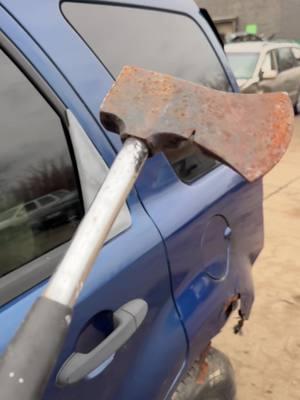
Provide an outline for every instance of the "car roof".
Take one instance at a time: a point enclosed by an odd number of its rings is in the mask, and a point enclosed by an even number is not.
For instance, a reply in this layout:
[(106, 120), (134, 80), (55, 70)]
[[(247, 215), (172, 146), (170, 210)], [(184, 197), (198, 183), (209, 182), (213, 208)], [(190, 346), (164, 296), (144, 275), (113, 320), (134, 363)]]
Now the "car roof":
[(246, 42), (230, 43), (225, 45), (225, 51), (228, 52), (255, 52), (260, 53), (260, 52), (274, 49), (284, 47), (300, 47), (296, 42), (286, 42), (264, 41), (248, 41), (250, 42)]

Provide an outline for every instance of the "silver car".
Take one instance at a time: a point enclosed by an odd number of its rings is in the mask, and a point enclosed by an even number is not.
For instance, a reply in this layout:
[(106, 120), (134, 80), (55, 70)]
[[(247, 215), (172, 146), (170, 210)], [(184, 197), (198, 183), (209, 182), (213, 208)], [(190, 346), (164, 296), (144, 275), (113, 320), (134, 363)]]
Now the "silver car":
[(288, 93), (293, 104), (296, 112), (300, 111), (300, 46), (296, 43), (257, 41), (259, 42), (247, 42), (226, 44), (225, 48), (231, 67), (239, 85), (241, 92), (248, 93), (284, 91)]

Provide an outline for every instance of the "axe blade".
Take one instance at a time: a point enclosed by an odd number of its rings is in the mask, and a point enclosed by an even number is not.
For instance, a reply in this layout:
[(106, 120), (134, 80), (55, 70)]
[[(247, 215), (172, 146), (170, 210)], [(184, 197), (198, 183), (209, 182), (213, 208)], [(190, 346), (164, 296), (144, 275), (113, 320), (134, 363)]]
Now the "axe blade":
[(265, 175), (279, 161), (286, 151), (292, 136), (294, 116), (293, 109), (287, 93), (253, 94), (243, 94), (222, 92), (163, 74), (145, 70), (141, 68), (126, 66), (121, 72), (115, 83), (101, 105), (100, 114), (101, 121), (105, 128), (120, 134), (123, 140), (129, 137), (135, 137), (144, 141), (152, 154), (168, 148), (175, 148), (183, 139), (192, 141), (203, 149), (230, 166), (249, 181), (253, 181)]

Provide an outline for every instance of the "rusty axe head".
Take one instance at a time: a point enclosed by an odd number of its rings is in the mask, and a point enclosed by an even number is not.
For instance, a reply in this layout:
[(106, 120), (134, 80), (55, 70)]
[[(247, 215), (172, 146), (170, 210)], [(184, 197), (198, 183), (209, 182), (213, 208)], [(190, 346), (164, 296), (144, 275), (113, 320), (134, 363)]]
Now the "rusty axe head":
[(248, 180), (252, 181), (263, 176), (281, 159), (287, 148), (291, 138), (293, 127), (293, 110), (288, 95), (284, 93), (258, 94), (249, 94), (227, 93), (218, 91), (166, 75), (134, 67), (125, 66), (121, 72), (112, 88), (102, 103), (100, 115), (102, 124), (108, 129), (120, 134), (123, 139), (132, 136), (145, 141), (151, 153), (155, 153), (171, 147), (175, 147), (183, 140), (190, 140), (230, 166)]

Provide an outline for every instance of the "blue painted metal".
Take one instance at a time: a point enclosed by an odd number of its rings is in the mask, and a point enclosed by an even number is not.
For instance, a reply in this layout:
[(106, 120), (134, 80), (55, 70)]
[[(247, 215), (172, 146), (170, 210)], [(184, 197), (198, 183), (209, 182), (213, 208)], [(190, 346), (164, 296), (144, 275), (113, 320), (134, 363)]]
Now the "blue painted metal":
[[(137, 192), (133, 191), (128, 202), (133, 220), (133, 227), (106, 245), (91, 274), (76, 307), (72, 328), (47, 392), (45, 399), (98, 398), (100, 392), (104, 399), (156, 399), (165, 397), (180, 378), (181, 374), (225, 323), (224, 306), (228, 298), (237, 292), (241, 294), (243, 311), (248, 315), (253, 301), (251, 266), (262, 246), (263, 238), (262, 215), (262, 182), (248, 185), (236, 173), (224, 166), (220, 166), (189, 186), (180, 182), (163, 155), (158, 155), (147, 162), (143, 172), (137, 183)], [(1, 27), (44, 77), (62, 100), (74, 113), (109, 166), (120, 144), (118, 137), (102, 131), (98, 121), (99, 105), (112, 83), (112, 79), (102, 64), (68, 24), (60, 12), (58, 0), (6, 0), (1, 2), (11, 17), (0, 9)], [(89, 320), (102, 310), (119, 308), (124, 303), (136, 297), (142, 297), (150, 304), (150, 310), (147, 319), (138, 332), (99, 375), (72, 387), (61, 389), (54, 386), (55, 373), (75, 347), (78, 336)], [(238, 89), (220, 45), (192, 1), (168, 0), (127, 1), (126, 4), (152, 7), (184, 13), (196, 21), (207, 36), (225, 70), (234, 91)], [(0, 336), (0, 351), (6, 346), (30, 306), (42, 289), (42, 284), (12, 302), (0, 310), (0, 326), (6, 325), (5, 335)], [(211, 226), (216, 226), (217, 236), (211, 235)], [(182, 321), (188, 338), (186, 343)], [(231, 229), (230, 239), (226, 236)]]
[[(251, 273), (252, 263), (260, 251), (263, 243), (262, 208), (262, 186), (260, 182), (250, 185), (228, 167), (220, 166), (190, 186), (180, 182), (164, 157), (160, 155), (150, 160), (146, 165), (137, 185), (143, 203), (159, 229), (165, 241), (172, 273), (172, 283), (177, 306), (183, 319), (188, 333), (190, 350), (190, 362), (192, 362), (196, 354), (203, 350), (209, 340), (219, 332), (225, 321), (224, 308), (228, 299), (237, 293), (241, 293), (243, 310), (248, 317), (253, 300), (253, 289)], [(224, 229), (215, 230), (215, 235), (208, 234), (209, 242), (202, 239), (207, 236), (207, 230), (216, 215), (221, 215), (232, 231), (229, 248), (227, 244), (229, 239), (224, 238)], [(213, 271), (224, 271), (223, 275), (214, 280), (211, 276)]]

